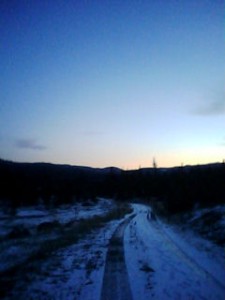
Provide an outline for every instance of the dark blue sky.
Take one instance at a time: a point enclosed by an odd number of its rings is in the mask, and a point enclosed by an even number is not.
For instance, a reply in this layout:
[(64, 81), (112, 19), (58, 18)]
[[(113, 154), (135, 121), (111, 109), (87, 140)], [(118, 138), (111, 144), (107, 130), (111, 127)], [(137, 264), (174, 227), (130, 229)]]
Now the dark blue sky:
[(1, 1), (0, 8), (0, 66), (1, 70), (0, 85), (0, 157), (18, 161), (43, 161), (104, 167), (110, 165), (126, 168), (146, 167), (152, 164), (152, 157), (156, 157), (159, 166), (168, 166), (221, 161), (225, 156), (225, 100), (224, 93), (225, 47), (224, 40), (225, 26), (224, 21), (225, 1), (213, 0), (165, 1), (21, 1)]

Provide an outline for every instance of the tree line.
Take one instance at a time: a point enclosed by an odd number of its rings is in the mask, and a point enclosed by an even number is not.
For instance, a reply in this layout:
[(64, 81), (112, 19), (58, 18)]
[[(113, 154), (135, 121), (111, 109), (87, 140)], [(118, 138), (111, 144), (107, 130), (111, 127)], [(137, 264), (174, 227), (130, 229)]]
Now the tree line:
[(180, 167), (165, 169), (161, 169), (157, 167), (126, 171), (120, 169), (114, 168), (97, 169), (93, 168), (64, 165), (58, 165), (43, 163), (18, 163), (2, 160), (0, 160), (0, 198), (1, 204), (14, 208), (27, 205), (35, 205), (42, 201), (46, 206), (51, 205), (69, 204), (78, 201), (94, 200), (99, 196), (113, 198), (119, 201), (130, 201), (134, 199), (140, 199), (162, 207), (166, 213), (171, 214), (192, 209), (195, 205), (204, 206), (202, 207), (225, 203), (225, 164), (221, 163), (205, 165)]

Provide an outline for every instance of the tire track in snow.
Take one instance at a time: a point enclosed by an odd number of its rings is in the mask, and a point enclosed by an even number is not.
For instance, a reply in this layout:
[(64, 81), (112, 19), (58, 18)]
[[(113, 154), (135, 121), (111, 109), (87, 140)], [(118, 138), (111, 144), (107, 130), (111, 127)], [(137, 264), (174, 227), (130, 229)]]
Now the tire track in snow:
[(147, 220), (150, 226), (154, 226), (157, 231), (161, 234), (164, 239), (167, 240), (167, 244), (174, 253), (178, 256), (197, 273), (211, 279), (211, 280), (215, 282), (215, 284), (225, 291), (225, 285), (221, 282), (212, 274), (202, 266), (195, 260), (186, 253), (166, 232), (158, 221), (155, 215), (151, 222), (151, 219), (149, 213), (147, 215)]
[(123, 238), (125, 229), (130, 222), (135, 216), (134, 214), (126, 219), (118, 226), (113, 235), (110, 241), (107, 254), (106, 261), (103, 283), (101, 296), (101, 300), (131, 300), (133, 299), (130, 287), (126, 265), (125, 261), (124, 252)]

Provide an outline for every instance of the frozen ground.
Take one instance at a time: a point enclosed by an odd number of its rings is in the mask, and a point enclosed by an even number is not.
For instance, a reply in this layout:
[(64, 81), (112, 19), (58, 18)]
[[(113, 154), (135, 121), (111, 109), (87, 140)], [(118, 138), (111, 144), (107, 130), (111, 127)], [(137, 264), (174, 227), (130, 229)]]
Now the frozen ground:
[(85, 206), (80, 203), (75, 204), (71, 207), (67, 206), (62, 206), (57, 209), (51, 209), (37, 208), (33, 207), (20, 209), (15, 216), (2, 215), (0, 219), (0, 272), (4, 271), (25, 261), (33, 252), (37, 250), (42, 243), (49, 240), (56, 239), (68, 225), (78, 224), (82, 220), (89, 219), (96, 216), (103, 215), (114, 208), (115, 206), (114, 202), (106, 199), (99, 199), (98, 203), (94, 203), (90, 206)]
[[(130, 215), (126, 215), (124, 219), (107, 222), (101, 227), (91, 231), (72, 245), (65, 247), (53, 252), (51, 256), (31, 264), (30, 269), (26, 266), (26, 273), (17, 272), (13, 289), (2, 299), (45, 299), (68, 300), (72, 299), (83, 300), (91, 300), (104, 299), (105, 284), (103, 279), (106, 271), (107, 251), (112, 252), (113, 256), (117, 251), (120, 259), (123, 252), (124, 258), (122, 264), (115, 268), (115, 274), (111, 277), (120, 278), (117, 272), (127, 274), (131, 292), (130, 299), (136, 300), (157, 299), (162, 300), (173, 299), (225, 299), (225, 256), (224, 249), (210, 241), (200, 237), (191, 230), (183, 230), (177, 226), (165, 224), (152, 214), (150, 208), (144, 205), (133, 204), (135, 217), (124, 222)], [(21, 254), (32, 251), (32, 241), (26, 250), (27, 240), (31, 241), (32, 236), (20, 241), (12, 240), (7, 254), (7, 243), (4, 248), (1, 244), (0, 266), (3, 271), (8, 267), (10, 260), (14, 263)], [(116, 205), (103, 199), (94, 207), (80, 207), (80, 215), (87, 217), (100, 213), (104, 213)], [(65, 224), (75, 220), (70, 211), (67, 219), (65, 210), (61, 209), (56, 220)], [(120, 250), (111, 247), (114, 236), (118, 233), (118, 228), (124, 228), (119, 237), (121, 241)], [(118, 290), (115, 300), (125, 299)], [(118, 281), (118, 289), (124, 285)], [(110, 271), (107, 275), (110, 283)], [(126, 224), (126, 226), (119, 227), (120, 224)], [(78, 222), (79, 215), (75, 214)], [(65, 216), (60, 219), (60, 214)], [(30, 224), (34, 227), (39, 225)], [(7, 221), (2, 219), (1, 223)], [(7, 256), (3, 257), (6, 251)], [(25, 214), (23, 212), (23, 221)], [(29, 216), (33, 215), (32, 211)], [(112, 270), (113, 265), (111, 260)]]
[(215, 243), (224, 247), (225, 245), (225, 205), (219, 205), (211, 208), (199, 209), (195, 209), (191, 212), (183, 216), (186, 220), (185, 224), (181, 227), (185, 230), (191, 228), (195, 231), (202, 235), (204, 237), (215, 242)]
[(26, 278), (21, 282), (19, 277), (15, 290), (4, 299), (15, 299), (19, 300), (26, 299), (39, 299), (43, 300), (48, 299), (67, 300), (82, 299), (89, 300), (100, 299), (101, 290), (103, 277), (105, 260), (107, 251), (107, 247), (109, 239), (118, 224), (117, 220), (106, 225), (102, 230), (94, 231), (79, 242), (65, 249), (62, 249), (58, 251), (49, 259), (40, 266), (35, 266), (35, 272), (28, 274)]
[(24, 226), (31, 230), (36, 228), (40, 224), (46, 222), (51, 222), (56, 221), (62, 224), (77, 220), (89, 218), (93, 216), (100, 215), (106, 212), (112, 208), (113, 202), (110, 200), (101, 198), (96, 202), (89, 202), (88, 205), (85, 203), (79, 202), (72, 205), (62, 205), (58, 207), (46, 208), (45, 206), (33, 207), (19, 208), (14, 216), (5, 213), (0, 208), (0, 237), (10, 232), (13, 226)]

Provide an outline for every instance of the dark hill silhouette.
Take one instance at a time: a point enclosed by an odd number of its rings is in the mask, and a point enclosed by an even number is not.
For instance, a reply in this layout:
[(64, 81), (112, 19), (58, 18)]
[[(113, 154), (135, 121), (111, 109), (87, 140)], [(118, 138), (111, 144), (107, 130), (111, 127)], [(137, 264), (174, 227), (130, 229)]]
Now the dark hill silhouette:
[(17, 207), (21, 205), (30, 205), (37, 204), (41, 199), (45, 204), (54, 203), (54, 205), (76, 201), (84, 201), (88, 199), (95, 200), (97, 196), (112, 197), (121, 201), (129, 201), (134, 198), (144, 199), (146, 201), (153, 201), (156, 206), (160, 203), (163, 206), (166, 213), (173, 213), (190, 209), (195, 205), (207, 206), (221, 203), (225, 203), (225, 163), (219, 163), (204, 165), (191, 166), (168, 168), (147, 168), (125, 171), (114, 167), (102, 168), (95, 168), (79, 166), (63, 165), (59, 165), (47, 163), (22, 163), (0, 160), (0, 200), (3, 204)]

